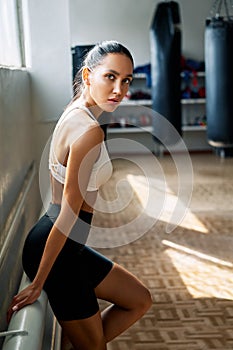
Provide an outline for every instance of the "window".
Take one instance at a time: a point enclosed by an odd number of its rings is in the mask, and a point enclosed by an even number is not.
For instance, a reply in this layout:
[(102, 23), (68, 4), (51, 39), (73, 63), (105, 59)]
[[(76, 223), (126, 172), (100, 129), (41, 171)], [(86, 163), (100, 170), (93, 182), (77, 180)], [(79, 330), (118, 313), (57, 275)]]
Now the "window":
[(0, 65), (7, 66), (14, 66), (19, 67), (23, 65), (23, 59), (21, 41), (21, 29), (20, 31), (21, 23), (19, 17), (19, 4), (18, 0), (0, 0)]

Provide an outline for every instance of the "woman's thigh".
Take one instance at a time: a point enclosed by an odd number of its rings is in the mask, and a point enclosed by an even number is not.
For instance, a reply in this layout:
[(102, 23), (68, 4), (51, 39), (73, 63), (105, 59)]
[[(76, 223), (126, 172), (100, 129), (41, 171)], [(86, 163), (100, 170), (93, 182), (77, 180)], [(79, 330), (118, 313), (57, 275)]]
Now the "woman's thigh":
[(119, 306), (126, 309), (130, 309), (142, 304), (151, 303), (151, 296), (149, 291), (146, 287), (138, 278), (122, 267), (115, 263), (111, 270), (101, 283), (95, 288), (95, 291), (97, 298), (105, 300), (118, 305)]

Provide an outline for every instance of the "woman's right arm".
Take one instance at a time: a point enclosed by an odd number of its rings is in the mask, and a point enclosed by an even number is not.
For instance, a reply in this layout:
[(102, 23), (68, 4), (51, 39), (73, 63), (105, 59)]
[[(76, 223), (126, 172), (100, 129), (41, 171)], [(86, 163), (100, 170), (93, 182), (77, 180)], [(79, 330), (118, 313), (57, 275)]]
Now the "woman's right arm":
[(38, 286), (42, 288), (45, 281), (57, 256), (65, 243), (66, 239), (78, 217), (82, 205), (84, 201), (89, 180), (93, 165), (99, 155), (101, 142), (103, 141), (103, 134), (99, 127), (93, 127), (81, 137), (72, 144), (70, 148), (67, 164), (66, 175), (66, 180), (64, 185), (63, 196), (60, 213), (53, 227), (46, 243), (45, 252), (47, 253), (43, 255), (38, 272), (33, 282)]
[(25, 306), (32, 303), (38, 299), (46, 279), (57, 257), (64, 245), (71, 229), (77, 218), (85, 196), (92, 168), (99, 154), (101, 142), (103, 141), (103, 133), (101, 129), (98, 127), (93, 127), (71, 144), (67, 163), (66, 176), (60, 213), (49, 235), (36, 276), (30, 285), (13, 298), (13, 300), (8, 311), (8, 320), (9, 320), (13, 312), (20, 309)]

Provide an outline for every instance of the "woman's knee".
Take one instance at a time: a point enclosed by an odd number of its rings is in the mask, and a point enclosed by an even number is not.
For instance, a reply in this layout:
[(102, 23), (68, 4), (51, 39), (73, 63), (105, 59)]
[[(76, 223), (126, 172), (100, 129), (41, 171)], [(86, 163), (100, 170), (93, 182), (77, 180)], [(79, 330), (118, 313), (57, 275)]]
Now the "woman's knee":
[(132, 310), (136, 311), (138, 315), (145, 313), (150, 307), (152, 303), (151, 295), (149, 291), (145, 285), (135, 276), (116, 263), (113, 268), (106, 278), (98, 285), (95, 291), (98, 298), (109, 301), (114, 304), (126, 310)]
[(141, 312), (142, 314), (146, 313), (151, 306), (153, 302), (151, 294), (148, 288), (144, 286), (143, 285), (142, 290), (140, 294), (140, 297), (138, 301), (138, 308)]
[(152, 297), (150, 292), (148, 288), (144, 285), (142, 283), (136, 291), (135, 289), (135, 293), (134, 295), (132, 290), (132, 296), (131, 301), (129, 304), (129, 310), (131, 310), (135, 312), (138, 316), (138, 317), (142, 317), (148, 310), (151, 306), (153, 301), (152, 302)]

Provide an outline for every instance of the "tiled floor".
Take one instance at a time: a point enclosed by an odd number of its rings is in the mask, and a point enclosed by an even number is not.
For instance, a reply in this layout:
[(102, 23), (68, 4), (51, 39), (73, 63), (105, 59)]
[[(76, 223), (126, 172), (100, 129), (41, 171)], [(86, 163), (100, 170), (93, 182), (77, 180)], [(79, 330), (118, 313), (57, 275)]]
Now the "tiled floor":
[[(96, 247), (102, 252), (127, 268), (142, 279), (148, 285), (153, 297), (153, 306), (143, 318), (121, 336), (109, 344), (108, 350), (222, 350), (233, 349), (233, 180), (233, 158), (221, 159), (212, 154), (192, 155), (191, 160), (193, 168), (193, 182), (188, 166), (183, 166), (187, 160), (178, 157), (174, 162), (168, 155), (157, 159), (155, 167), (149, 156), (131, 156), (124, 160), (114, 159), (114, 173), (111, 180), (102, 190), (103, 201), (98, 204), (94, 224), (101, 229), (94, 229), (90, 239), (90, 244)], [(176, 203), (179, 197), (177, 212), (173, 218), (174, 225), (180, 223), (171, 233), (166, 233), (166, 227)], [(191, 185), (193, 185), (192, 197), (187, 209)], [(181, 183), (180, 189), (178, 182), (178, 172)], [(101, 302), (101, 308), (106, 304)]]

